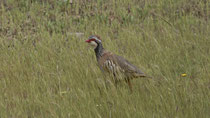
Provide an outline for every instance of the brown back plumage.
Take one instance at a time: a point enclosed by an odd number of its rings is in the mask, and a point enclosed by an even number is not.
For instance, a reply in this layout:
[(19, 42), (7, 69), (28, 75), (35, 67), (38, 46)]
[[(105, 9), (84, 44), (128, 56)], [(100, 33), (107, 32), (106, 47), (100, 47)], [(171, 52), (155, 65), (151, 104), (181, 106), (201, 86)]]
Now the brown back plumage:
[(107, 51), (104, 51), (102, 55), (98, 60), (99, 66), (101, 66), (105, 71), (112, 72), (112, 74), (124, 74), (126, 78), (133, 78), (140, 77), (144, 77), (146, 76), (142, 71), (125, 59), (123, 57), (119, 56)]

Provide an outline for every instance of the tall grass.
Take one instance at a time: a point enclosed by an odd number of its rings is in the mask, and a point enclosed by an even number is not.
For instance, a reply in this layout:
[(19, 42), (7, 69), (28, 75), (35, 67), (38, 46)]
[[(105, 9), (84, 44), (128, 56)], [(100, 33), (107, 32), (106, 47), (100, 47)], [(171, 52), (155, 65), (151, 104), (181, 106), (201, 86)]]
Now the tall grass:
[[(67, 0), (66, 2), (61, 0), (6, 0), (0, 1), (0, 66), (0, 118), (13, 117), (41, 117), (45, 118), (52, 117), (100, 117), (104, 118), (129, 117), (135, 118), (139, 117), (152, 118), (150, 117), (185, 118), (206, 118), (210, 116), (210, 51), (209, 19), (210, 13), (208, 1), (186, 0), (171, 1), (165, 0), (160, 1), (152, 0), (147, 1), (141, 0), (101, 0), (95, 1), (81, 0), (75, 1)], [(110, 84), (108, 88), (105, 79), (110, 79), (102, 74), (97, 65), (94, 52), (84, 41), (90, 34), (97, 34), (101, 36), (105, 48), (119, 55), (123, 56), (140, 68), (147, 74), (154, 77), (154, 79), (139, 78), (132, 81), (134, 88), (133, 93), (130, 93), (127, 85), (122, 81), (117, 88)], [(81, 36), (73, 35), (77, 32), (81, 32), (85, 34)], [(186, 73), (186, 78), (180, 75)]]

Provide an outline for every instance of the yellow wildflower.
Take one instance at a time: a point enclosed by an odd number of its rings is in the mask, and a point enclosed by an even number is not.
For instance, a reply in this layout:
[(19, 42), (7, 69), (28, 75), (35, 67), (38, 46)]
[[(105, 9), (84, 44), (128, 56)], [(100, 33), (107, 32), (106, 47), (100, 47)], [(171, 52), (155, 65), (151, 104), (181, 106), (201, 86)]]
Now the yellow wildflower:
[(187, 75), (188, 74), (184, 73), (180, 75), (183, 77), (186, 77)]

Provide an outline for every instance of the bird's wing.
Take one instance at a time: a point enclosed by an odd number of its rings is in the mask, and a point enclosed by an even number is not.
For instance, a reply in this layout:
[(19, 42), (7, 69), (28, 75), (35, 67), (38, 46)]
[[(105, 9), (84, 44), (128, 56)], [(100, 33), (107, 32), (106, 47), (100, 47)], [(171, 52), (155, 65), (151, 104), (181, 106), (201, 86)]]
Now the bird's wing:
[(121, 66), (119, 67), (125, 71), (126, 72), (131, 73), (134, 75), (132, 76), (141, 77), (145, 77), (146, 76), (142, 71), (132, 64), (127, 60), (124, 58), (120, 56), (113, 54), (112, 54), (111, 58), (114, 58), (112, 59), (114, 62), (115, 63), (119, 66)]

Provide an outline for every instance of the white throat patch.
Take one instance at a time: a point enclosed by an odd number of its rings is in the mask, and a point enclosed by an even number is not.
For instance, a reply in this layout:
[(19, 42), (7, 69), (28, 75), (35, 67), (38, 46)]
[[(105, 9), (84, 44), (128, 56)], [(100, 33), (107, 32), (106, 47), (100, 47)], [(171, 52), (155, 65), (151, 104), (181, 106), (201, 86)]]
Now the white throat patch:
[(96, 48), (98, 44), (94, 41), (91, 41), (90, 44), (92, 47)]

